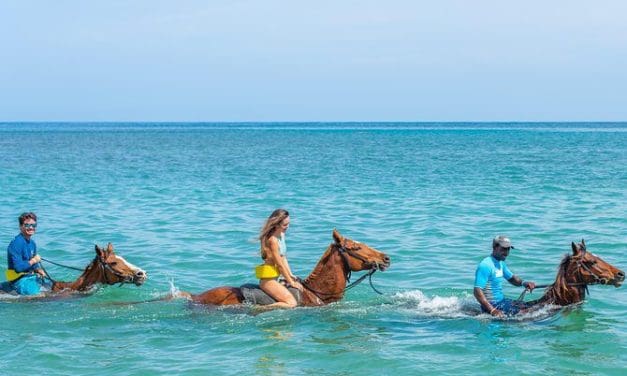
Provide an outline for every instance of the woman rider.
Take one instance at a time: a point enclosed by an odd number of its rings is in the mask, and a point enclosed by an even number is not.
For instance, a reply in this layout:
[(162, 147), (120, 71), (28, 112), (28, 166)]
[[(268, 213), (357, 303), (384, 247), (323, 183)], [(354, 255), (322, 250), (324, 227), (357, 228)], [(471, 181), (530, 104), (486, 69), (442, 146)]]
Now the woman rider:
[(289, 213), (283, 209), (276, 209), (269, 217), (266, 221), (262, 229), (259, 237), (261, 245), (261, 256), (264, 261), (264, 263), (256, 267), (256, 275), (260, 280), (259, 284), (261, 289), (277, 301), (266, 308), (294, 308), (297, 304), (296, 300), (288, 290), (287, 287), (278, 281), (278, 276), (283, 276), (288, 286), (294, 287), (302, 291), (302, 286), (293, 275), (289, 266), (286, 255), (285, 233), (289, 227), (290, 222)]

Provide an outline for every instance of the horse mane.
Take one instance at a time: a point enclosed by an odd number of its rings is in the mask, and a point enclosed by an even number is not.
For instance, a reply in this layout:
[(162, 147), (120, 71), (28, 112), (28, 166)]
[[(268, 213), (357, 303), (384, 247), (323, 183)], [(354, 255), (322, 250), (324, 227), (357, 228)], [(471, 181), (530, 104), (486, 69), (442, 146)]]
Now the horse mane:
[(568, 269), (574, 257), (574, 255), (566, 254), (563, 258), (559, 266), (555, 282), (548, 288), (542, 300), (554, 304), (562, 304), (565, 302), (572, 302), (575, 297), (568, 285), (567, 276)]
[(549, 287), (545, 295), (546, 300), (552, 303), (557, 301), (561, 301), (565, 299), (565, 295), (567, 288), (566, 276), (566, 272), (570, 263), (571, 259), (571, 255), (567, 254), (562, 258), (559, 266), (555, 282)]
[(305, 278), (304, 282), (308, 285), (311, 281), (316, 279), (322, 271), (324, 267), (327, 263), (330, 257), (332, 256), (333, 244), (331, 244), (326, 250), (325, 252), (318, 262), (315, 267), (309, 275)]
[(320, 259), (311, 273), (303, 280), (303, 284), (306, 288), (305, 291), (315, 296), (314, 301), (318, 299), (326, 304), (339, 300), (343, 297), (346, 280), (346, 275), (343, 267), (341, 261), (337, 261), (339, 270), (335, 266), (333, 257), (341, 258), (338, 252), (334, 252), (337, 246), (335, 244), (331, 244)]

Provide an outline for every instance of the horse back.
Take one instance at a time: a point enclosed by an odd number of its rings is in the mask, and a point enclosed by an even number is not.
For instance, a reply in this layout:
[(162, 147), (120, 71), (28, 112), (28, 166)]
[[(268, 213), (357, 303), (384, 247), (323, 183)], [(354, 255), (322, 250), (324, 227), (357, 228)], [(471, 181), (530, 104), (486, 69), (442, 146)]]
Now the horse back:
[(240, 289), (235, 287), (227, 286), (223, 286), (221, 287), (217, 287), (197, 295), (192, 295), (191, 298), (194, 303), (216, 305), (229, 305), (240, 304), (245, 300)]

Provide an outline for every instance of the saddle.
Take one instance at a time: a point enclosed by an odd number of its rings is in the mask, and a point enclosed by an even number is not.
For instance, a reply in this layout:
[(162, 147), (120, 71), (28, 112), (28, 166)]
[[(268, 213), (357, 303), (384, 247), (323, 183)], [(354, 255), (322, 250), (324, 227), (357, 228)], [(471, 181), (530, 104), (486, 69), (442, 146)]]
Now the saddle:
[[(268, 305), (276, 302), (277, 301), (262, 290), (260, 288), (258, 284), (245, 284), (239, 287), (244, 298), (244, 303), (258, 305)], [(292, 287), (288, 287), (289, 292), (293, 295), (296, 300), (298, 305), (300, 305), (302, 300), (301, 292), (297, 289)]]

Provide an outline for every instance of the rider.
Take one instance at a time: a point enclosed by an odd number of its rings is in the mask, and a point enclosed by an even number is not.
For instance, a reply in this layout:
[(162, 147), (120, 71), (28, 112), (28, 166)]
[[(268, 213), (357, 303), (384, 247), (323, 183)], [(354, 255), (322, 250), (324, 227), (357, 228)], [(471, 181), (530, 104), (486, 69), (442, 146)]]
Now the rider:
[(18, 219), (19, 223), (20, 233), (12, 240), (7, 249), (8, 269), (6, 272), (6, 278), (10, 283), (12, 288), (20, 295), (32, 295), (39, 294), (44, 283), (45, 272), (40, 264), (41, 257), (37, 253), (37, 247), (35, 242), (32, 238), (36, 231), (37, 225), (37, 215), (31, 211), (20, 215)]
[(264, 261), (264, 263), (256, 267), (256, 275), (260, 280), (259, 284), (261, 289), (277, 301), (266, 308), (294, 308), (297, 304), (296, 300), (286, 287), (278, 281), (278, 276), (283, 276), (288, 286), (294, 287), (302, 291), (302, 286), (296, 277), (292, 273), (287, 260), (286, 254), (287, 248), (285, 242), (285, 233), (289, 227), (290, 221), (289, 213), (283, 209), (275, 209), (266, 221), (262, 229), (259, 237), (261, 244), (261, 256)]
[(494, 238), (492, 244), (492, 254), (481, 261), (478, 266), (475, 273), (474, 296), (480, 304), (483, 312), (488, 313), (493, 316), (513, 315), (519, 312), (524, 307), (524, 303), (520, 303), (504, 297), (502, 290), (502, 283), (505, 279), (511, 284), (515, 286), (522, 286), (531, 292), (537, 285), (531, 281), (523, 281), (517, 276), (510, 271), (505, 263), (505, 259), (509, 254), (510, 249), (514, 249), (509, 238), (500, 234)]

